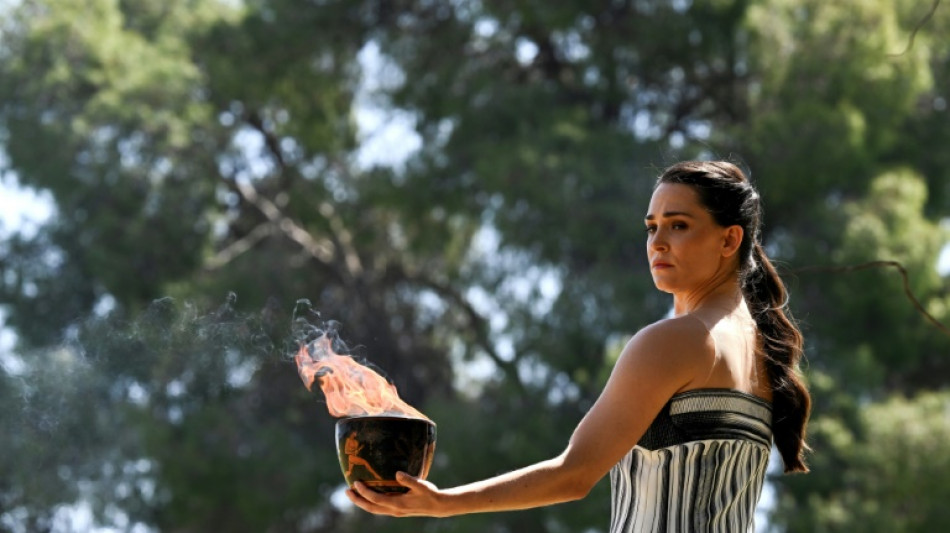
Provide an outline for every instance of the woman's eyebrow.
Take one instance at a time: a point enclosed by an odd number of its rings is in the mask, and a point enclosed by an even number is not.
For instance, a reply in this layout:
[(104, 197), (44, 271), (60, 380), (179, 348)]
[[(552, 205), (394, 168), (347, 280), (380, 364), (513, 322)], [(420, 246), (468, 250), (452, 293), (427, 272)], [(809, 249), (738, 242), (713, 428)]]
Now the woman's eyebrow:
[[(695, 218), (691, 214), (687, 212), (675, 211), (667, 211), (662, 214), (663, 217), (668, 218), (668, 217), (681, 216), (691, 218)], [(645, 220), (650, 221), (648, 220), (653, 220), (656, 218), (654, 214), (646, 214)]]

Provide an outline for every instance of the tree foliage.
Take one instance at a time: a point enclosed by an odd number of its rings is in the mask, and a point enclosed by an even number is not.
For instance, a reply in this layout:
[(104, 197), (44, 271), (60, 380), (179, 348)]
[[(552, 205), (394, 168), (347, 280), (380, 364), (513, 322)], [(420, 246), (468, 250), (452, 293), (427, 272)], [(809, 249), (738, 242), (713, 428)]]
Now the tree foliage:
[[(171, 530), (428, 531), (606, 531), (608, 510), (605, 486), (583, 502), (526, 512), (432, 521), (371, 518), (341, 506), (331, 420), (293, 375), (291, 324), (297, 300), (306, 297), (323, 318), (338, 320), (355, 351), (389, 373), (404, 397), (440, 423), (434, 481), (447, 486), (506, 470), (558, 453), (578, 420), (597, 396), (623, 337), (665, 314), (670, 302), (649, 283), (639, 221), (655, 177), (666, 164), (685, 158), (733, 157), (750, 170), (766, 201), (767, 245), (791, 283), (791, 306), (806, 332), (809, 381), (815, 394), (812, 474), (773, 479), (778, 496), (770, 524), (787, 531), (847, 530), (872, 521), (887, 530), (931, 530), (946, 524), (939, 487), (913, 499), (907, 481), (929, 473), (906, 452), (925, 446), (935, 461), (947, 454), (940, 411), (950, 340), (915, 308), (896, 268), (855, 266), (895, 260), (905, 269), (911, 296), (938, 322), (950, 319), (949, 279), (935, 271), (950, 208), (947, 114), (950, 16), (944, 6), (874, 0), (843, 4), (806, 0), (609, 1), (595, 2), (392, 1), (24, 0), (0, 9), (0, 164), (26, 186), (51, 192), (57, 215), (35, 235), (12, 235), (0, 244), (0, 302), (19, 342), (14, 353), (1, 354), (0, 397), (13, 408), (0, 413), (0, 528), (60, 530), (73, 505), (88, 505), (97, 523)], [(400, 144), (419, 147), (393, 165), (372, 159), (365, 115), (401, 118)], [(867, 473), (886, 472), (887, 490)]]

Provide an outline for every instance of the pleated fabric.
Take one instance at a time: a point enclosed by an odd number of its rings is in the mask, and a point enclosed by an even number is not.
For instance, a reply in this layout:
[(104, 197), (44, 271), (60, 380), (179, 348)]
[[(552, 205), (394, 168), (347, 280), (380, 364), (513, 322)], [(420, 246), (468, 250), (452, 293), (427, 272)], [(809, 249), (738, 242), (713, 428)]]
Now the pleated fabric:
[(610, 533), (754, 532), (755, 509), (762, 491), (771, 448), (771, 405), (754, 395), (728, 389), (700, 389), (677, 394), (666, 404), (638, 444), (611, 469), (612, 508)]

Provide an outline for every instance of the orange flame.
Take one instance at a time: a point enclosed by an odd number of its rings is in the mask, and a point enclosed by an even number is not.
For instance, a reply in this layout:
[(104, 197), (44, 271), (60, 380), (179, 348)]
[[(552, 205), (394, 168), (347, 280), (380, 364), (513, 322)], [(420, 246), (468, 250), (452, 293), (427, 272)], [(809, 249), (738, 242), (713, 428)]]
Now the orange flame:
[(325, 334), (308, 345), (302, 345), (295, 357), (299, 374), (308, 390), (312, 390), (313, 383), (318, 380), (325, 397), (330, 415), (336, 417), (369, 416), (392, 415), (429, 420), (426, 416), (400, 399), (394, 386), (373, 370), (360, 364), (349, 356), (336, 354), (332, 348), (330, 339)]

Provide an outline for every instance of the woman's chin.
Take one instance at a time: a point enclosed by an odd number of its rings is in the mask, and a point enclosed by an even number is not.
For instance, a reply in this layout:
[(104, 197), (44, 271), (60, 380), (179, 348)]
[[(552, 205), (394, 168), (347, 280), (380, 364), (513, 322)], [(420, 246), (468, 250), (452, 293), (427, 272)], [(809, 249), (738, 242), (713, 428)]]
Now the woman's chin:
[(654, 278), (654, 282), (656, 287), (659, 291), (672, 294), (674, 291), (674, 287), (670, 284), (662, 280), (658, 280)]

